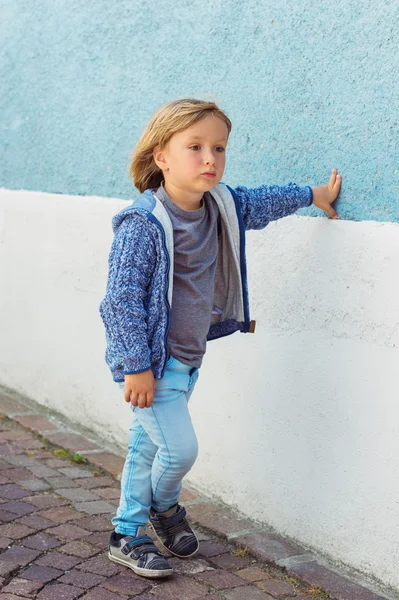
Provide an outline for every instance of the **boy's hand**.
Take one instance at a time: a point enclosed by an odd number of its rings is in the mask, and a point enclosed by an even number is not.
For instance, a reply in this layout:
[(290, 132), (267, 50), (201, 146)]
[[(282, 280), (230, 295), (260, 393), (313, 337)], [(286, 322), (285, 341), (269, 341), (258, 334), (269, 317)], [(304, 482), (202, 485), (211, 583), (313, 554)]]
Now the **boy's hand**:
[(152, 404), (155, 392), (155, 380), (151, 369), (138, 374), (125, 375), (125, 389), (124, 398), (126, 402), (131, 402), (132, 405), (141, 408), (150, 407)]
[(312, 188), (313, 196), (313, 204), (327, 213), (332, 219), (338, 219), (338, 217), (331, 205), (339, 195), (342, 178), (340, 174), (337, 174), (337, 169), (332, 169), (332, 173), (328, 184), (323, 186), (319, 186)]

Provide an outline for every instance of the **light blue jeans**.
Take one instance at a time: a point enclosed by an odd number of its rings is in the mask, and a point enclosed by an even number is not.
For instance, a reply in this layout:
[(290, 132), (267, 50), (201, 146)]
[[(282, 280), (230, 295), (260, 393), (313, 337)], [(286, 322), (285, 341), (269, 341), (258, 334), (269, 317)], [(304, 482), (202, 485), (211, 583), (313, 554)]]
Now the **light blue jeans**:
[[(143, 409), (129, 405), (135, 414), (130, 430), (127, 456), (122, 473), (120, 502), (116, 515), (112, 520), (116, 532), (128, 535), (136, 535), (138, 526), (145, 524), (149, 516), (151, 506), (158, 512), (164, 511), (177, 503), (182, 485), (182, 479), (194, 464), (198, 453), (198, 444), (188, 408), (188, 402), (199, 375), (199, 370), (184, 364), (175, 358), (169, 357), (163, 378), (156, 381), (156, 389), (152, 407)], [(124, 383), (119, 383), (120, 387), (124, 390)]]

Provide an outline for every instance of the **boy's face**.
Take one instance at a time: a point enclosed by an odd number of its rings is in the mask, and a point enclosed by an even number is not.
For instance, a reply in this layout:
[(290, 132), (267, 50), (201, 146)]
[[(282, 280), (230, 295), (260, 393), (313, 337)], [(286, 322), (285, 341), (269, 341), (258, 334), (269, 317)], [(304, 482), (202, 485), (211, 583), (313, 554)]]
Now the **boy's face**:
[[(159, 146), (154, 149), (154, 158), (157, 165), (162, 169), (165, 181), (182, 190), (202, 193), (211, 189), (221, 180), (224, 171), (226, 158), (226, 149), (228, 138), (228, 129), (224, 121), (211, 113), (201, 121), (183, 131), (173, 135), (165, 148), (161, 150)], [(205, 175), (209, 172), (215, 174), (212, 176)]]

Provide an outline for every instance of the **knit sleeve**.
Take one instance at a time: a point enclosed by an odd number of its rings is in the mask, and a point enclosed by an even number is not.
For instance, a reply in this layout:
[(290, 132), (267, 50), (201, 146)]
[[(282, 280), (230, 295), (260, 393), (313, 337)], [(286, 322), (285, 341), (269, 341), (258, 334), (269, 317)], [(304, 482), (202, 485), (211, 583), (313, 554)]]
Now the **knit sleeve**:
[(112, 339), (112, 347), (122, 359), (124, 374), (134, 374), (146, 371), (151, 368), (150, 352), (147, 336), (147, 315), (145, 307), (148, 285), (155, 267), (156, 252), (152, 228), (156, 226), (140, 215), (136, 214), (127, 216), (118, 228), (115, 234), (109, 257), (109, 270), (106, 294), (100, 305), (100, 311), (107, 333), (107, 337)]
[(254, 188), (249, 188), (242, 186), (235, 188), (234, 191), (239, 201), (244, 224), (246, 230), (253, 229), (261, 229), (267, 226), (270, 221), (276, 220), (294, 213), (300, 208), (311, 206), (313, 199), (313, 193), (310, 186), (300, 187), (291, 181), (287, 186), (279, 186), (275, 185), (269, 186), (264, 185)]

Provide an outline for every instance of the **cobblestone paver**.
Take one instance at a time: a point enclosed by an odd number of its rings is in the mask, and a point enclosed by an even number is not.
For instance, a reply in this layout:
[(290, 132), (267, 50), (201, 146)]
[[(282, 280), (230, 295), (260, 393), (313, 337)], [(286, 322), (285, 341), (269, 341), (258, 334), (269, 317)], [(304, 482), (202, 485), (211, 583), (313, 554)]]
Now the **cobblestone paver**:
[[(123, 461), (111, 453), (96, 451), (95, 443), (75, 433), (63, 432), (59, 437), (59, 445), (66, 447), (66, 452), (57, 447), (57, 425), (42, 415), (24, 414), (24, 406), (0, 395), (0, 600), (222, 600), (287, 600), (292, 598), (314, 600), (380, 600), (384, 598), (343, 578), (338, 580), (313, 562), (304, 562), (296, 567), (299, 577), (292, 571), (273, 565), (273, 561), (302, 551), (298, 548), (256, 531), (252, 522), (236, 515), (226, 507), (224, 514), (205, 502), (192, 490), (183, 489), (180, 501), (186, 507), (200, 539), (200, 553), (190, 561), (170, 558), (175, 571), (171, 578), (153, 581), (139, 577), (130, 570), (109, 561), (107, 557), (108, 538), (112, 528), (111, 519), (118, 504), (120, 484), (115, 478), (120, 472)], [(344, 592), (330, 596), (317, 586), (317, 576), (323, 577), (326, 584), (344, 587), (347, 580), (351, 594), (348, 598)], [(70, 453), (88, 448), (88, 464), (80, 462), (81, 457)], [(50, 442), (35, 432), (35, 427), (49, 432)], [(21, 415), (11, 419), (1, 413), (1, 408), (7, 414), (20, 411)]]

